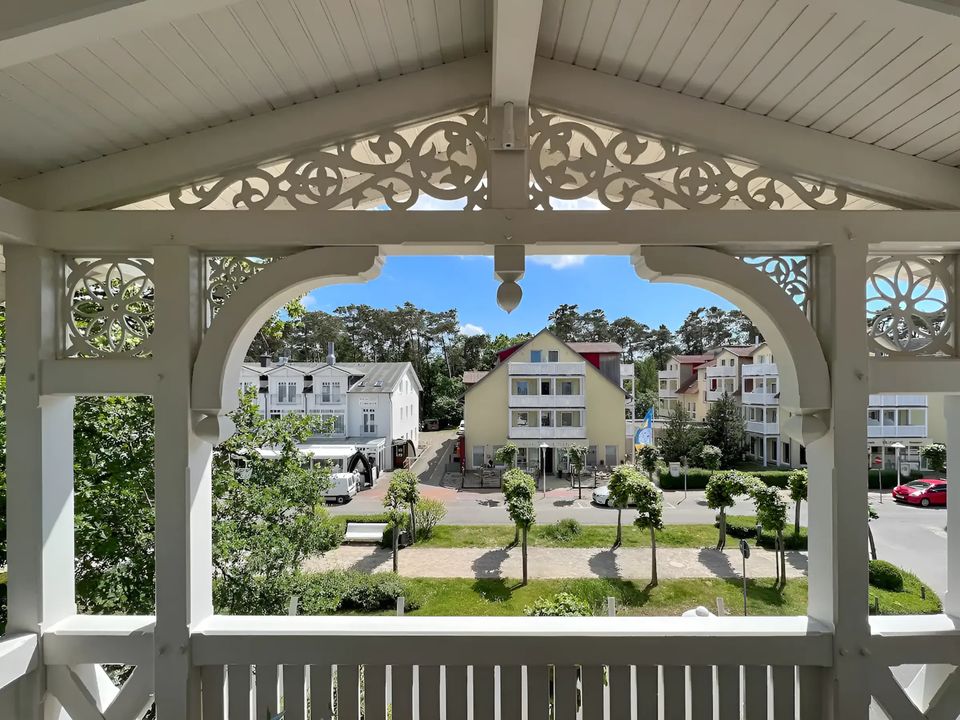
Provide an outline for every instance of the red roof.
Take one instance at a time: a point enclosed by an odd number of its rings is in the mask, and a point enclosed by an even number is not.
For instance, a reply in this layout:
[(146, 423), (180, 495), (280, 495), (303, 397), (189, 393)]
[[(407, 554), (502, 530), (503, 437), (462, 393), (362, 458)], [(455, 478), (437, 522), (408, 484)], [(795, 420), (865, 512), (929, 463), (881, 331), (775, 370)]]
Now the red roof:
[(671, 358), (682, 364), (696, 364), (698, 365), (714, 359), (714, 355), (710, 354), (699, 354), (695, 355), (676, 355)]
[(582, 353), (617, 354), (622, 354), (622, 348), (617, 343), (611, 342), (570, 342), (566, 345), (575, 352)]

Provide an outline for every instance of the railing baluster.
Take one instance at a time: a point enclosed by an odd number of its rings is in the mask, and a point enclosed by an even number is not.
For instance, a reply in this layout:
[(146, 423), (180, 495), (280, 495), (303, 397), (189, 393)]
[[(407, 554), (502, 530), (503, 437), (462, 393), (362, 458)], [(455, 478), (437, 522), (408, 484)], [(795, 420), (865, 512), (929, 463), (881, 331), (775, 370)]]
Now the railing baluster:
[(500, 720), (522, 720), (522, 674), (523, 670), (521, 666), (500, 666)]
[(364, 720), (385, 720), (386, 716), (386, 667), (382, 665), (365, 665), (363, 669), (364, 691)]
[(282, 677), (284, 720), (306, 720), (305, 679), (305, 668), (301, 665), (283, 665), (282, 670)]
[(800, 720), (819, 720), (823, 714), (823, 691), (824, 668), (813, 666), (800, 666), (798, 670), (799, 688), (799, 714)]
[(494, 720), (495, 695), (494, 666), (473, 666), (472, 670), (473, 678), (473, 694), (474, 720)]
[(467, 666), (446, 666), (444, 671), (445, 677), (446, 709), (446, 720), (467, 720), (468, 701), (467, 684)]
[(203, 667), (201, 671), (202, 703), (202, 713), (204, 720), (224, 720), (225, 671), (222, 665), (209, 665)]
[(333, 716), (332, 709), (331, 665), (310, 665), (310, 699), (311, 713), (310, 720), (331, 720)]
[(550, 709), (550, 668), (546, 666), (528, 666), (526, 670), (527, 694), (527, 720), (548, 720)]
[(413, 718), (413, 668), (409, 665), (392, 665), (391, 670), (391, 702), (392, 712), (391, 717), (397, 720), (401, 718)]
[(594, 718), (600, 719), (604, 717), (604, 699), (603, 694), (604, 666), (582, 666), (581, 671), (582, 698), (581, 702), (583, 719)]
[(359, 665), (343, 665), (337, 664), (337, 720), (359, 720), (360, 716), (359, 707), (360, 709)]
[(556, 720), (576, 720), (578, 700), (577, 676), (577, 666), (555, 666), (555, 679), (554, 696), (555, 716)]
[(719, 720), (740, 720), (740, 691), (741, 671), (739, 666), (727, 665), (717, 667), (718, 702)]
[(631, 709), (631, 666), (611, 666), (608, 670), (608, 674), (610, 705), (610, 720), (631, 720), (632, 716)]
[(278, 696), (278, 668), (274, 665), (261, 665), (257, 664), (255, 672), (255, 720), (262, 720), (275, 717), (279, 713)]
[(659, 717), (658, 701), (659, 689), (659, 667), (655, 666), (636, 666), (636, 688), (637, 716), (638, 720), (654, 720)]
[(685, 720), (686, 714), (686, 668), (682, 666), (663, 666), (663, 694), (664, 720)]
[(768, 682), (766, 666), (745, 666), (744, 673), (745, 701), (744, 699), (745, 720), (767, 720), (767, 696)]
[(690, 680), (691, 720), (713, 720), (713, 668), (709, 666), (689, 666)]
[(421, 665), (418, 669), (419, 679), (419, 720), (441, 720), (440, 687), (440, 666), (429, 666)]
[(228, 699), (228, 714), (229, 720), (251, 720), (251, 667), (247, 665), (230, 665), (227, 669)]
[(773, 699), (773, 720), (791, 720), (795, 717), (796, 703), (795, 691), (796, 683), (796, 677), (795, 666), (775, 666), (771, 667)]

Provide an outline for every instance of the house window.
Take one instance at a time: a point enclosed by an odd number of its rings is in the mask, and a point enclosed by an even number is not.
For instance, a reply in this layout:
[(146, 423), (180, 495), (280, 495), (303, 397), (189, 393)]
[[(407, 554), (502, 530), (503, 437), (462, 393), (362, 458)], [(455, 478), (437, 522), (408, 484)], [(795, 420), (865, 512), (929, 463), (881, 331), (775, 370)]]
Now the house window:
[(615, 445), (607, 445), (605, 448), (605, 458), (604, 456), (605, 464), (609, 467), (613, 467), (617, 465), (618, 453), (618, 447)]
[(541, 411), (540, 416), (540, 423), (541, 427), (551, 427), (553, 423), (552, 422), (552, 412), (548, 411)]
[(805, 446), (800, 445), (799, 450), (799, 465), (806, 465), (807, 463)]
[(363, 421), (363, 432), (366, 434), (372, 434), (376, 432), (375, 414), (375, 410), (365, 410), (362, 415)]
[(548, 353), (548, 358), (549, 362), (559, 362), (559, 351), (554, 350), (550, 350)]
[(782, 442), (782, 450), (781, 461), (786, 464), (789, 464), (791, 460), (790, 457), (790, 442)]
[(586, 459), (586, 465), (591, 466), (595, 466), (597, 463), (597, 446), (591, 444), (588, 448)]
[(579, 412), (569, 411), (558, 412), (558, 423), (560, 427), (580, 427), (581, 425)]
[(551, 395), (551, 381), (548, 379), (540, 381), (540, 395)]
[(295, 382), (280, 382), (278, 386), (278, 402), (283, 403), (290, 403), (295, 402), (296, 399), (297, 387)]
[(876, 426), (880, 425), (880, 410), (870, 409), (868, 412), (868, 426), (872, 425)]
[(518, 447), (517, 452), (516, 461), (518, 466), (526, 466), (527, 462), (527, 447)]
[(538, 350), (531, 350), (530, 357), (532, 363), (538, 363), (542, 362), (542, 351)]
[(472, 454), (473, 460), (473, 466), (476, 468), (482, 467), (485, 463), (485, 446), (474, 446)]
[(341, 401), (340, 392), (340, 384), (337, 382), (330, 382), (326, 381), (321, 383), (320, 401), (323, 403), (338, 403)]
[(512, 427), (525, 427), (529, 426), (529, 413), (525, 411), (516, 411), (512, 413)]
[(529, 395), (530, 385), (529, 380), (514, 380), (514, 395), (520, 395), (525, 396)]
[(282, 414), (278, 411), (271, 411), (270, 414), (270, 419), (272, 420), (276, 420), (280, 419), (281, 415)]
[(558, 380), (557, 383), (558, 395), (571, 396), (578, 394), (578, 383), (573, 380)]
[(323, 413), (320, 415), (323, 426), (323, 434), (328, 435), (341, 435), (345, 434), (344, 414), (340, 413)]

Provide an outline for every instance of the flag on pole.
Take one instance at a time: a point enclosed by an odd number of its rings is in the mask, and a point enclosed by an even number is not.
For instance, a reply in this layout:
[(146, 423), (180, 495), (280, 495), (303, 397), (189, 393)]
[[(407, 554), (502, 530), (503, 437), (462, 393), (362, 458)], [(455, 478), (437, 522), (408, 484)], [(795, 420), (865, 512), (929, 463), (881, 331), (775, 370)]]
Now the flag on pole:
[(640, 426), (636, 428), (635, 439), (635, 447), (643, 446), (653, 444), (653, 430), (654, 410), (652, 405), (647, 411)]

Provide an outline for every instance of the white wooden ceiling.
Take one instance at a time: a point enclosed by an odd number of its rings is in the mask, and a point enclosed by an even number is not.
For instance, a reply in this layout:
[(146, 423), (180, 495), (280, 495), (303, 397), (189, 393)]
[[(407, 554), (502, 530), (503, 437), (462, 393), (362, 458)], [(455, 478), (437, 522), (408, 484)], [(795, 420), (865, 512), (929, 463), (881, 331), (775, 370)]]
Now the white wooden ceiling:
[[(0, 70), (0, 182), (36, 174), (436, 65), (490, 51), (492, 27), (491, 0), (244, 0), (238, 3)], [(882, 15), (838, 14), (812, 0), (544, 0), (538, 47), (539, 55), (954, 166), (960, 165), (960, 38), (952, 45), (942, 32), (924, 34), (917, 26), (895, 27)]]

